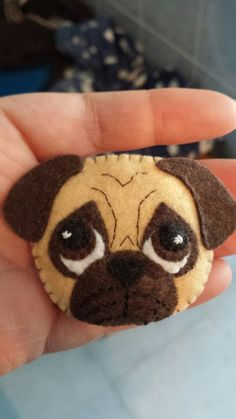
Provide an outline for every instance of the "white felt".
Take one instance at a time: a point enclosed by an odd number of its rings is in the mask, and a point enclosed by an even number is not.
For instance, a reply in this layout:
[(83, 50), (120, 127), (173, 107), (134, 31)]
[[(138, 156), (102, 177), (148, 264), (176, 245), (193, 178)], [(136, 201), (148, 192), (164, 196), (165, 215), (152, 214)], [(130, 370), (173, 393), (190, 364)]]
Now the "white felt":
[(183, 242), (183, 237), (182, 236), (178, 234), (174, 239), (174, 242), (176, 245), (184, 243)]
[(78, 260), (74, 260), (68, 259), (61, 255), (60, 254), (60, 258), (63, 264), (72, 272), (78, 274), (76, 275), (81, 275), (90, 265), (99, 259), (103, 258), (105, 251), (105, 245), (101, 235), (94, 229), (93, 230), (95, 235), (96, 241), (95, 246), (93, 250), (89, 255), (82, 259)]
[(143, 246), (143, 253), (153, 261), (158, 264), (167, 272), (171, 274), (175, 274), (179, 272), (181, 268), (183, 268), (187, 262), (189, 255), (188, 253), (184, 258), (177, 262), (169, 261), (166, 260), (160, 257), (154, 250), (151, 237), (148, 238), (145, 242)]
[(67, 230), (63, 232), (62, 233), (62, 237), (65, 239), (67, 239), (72, 236), (72, 233)]

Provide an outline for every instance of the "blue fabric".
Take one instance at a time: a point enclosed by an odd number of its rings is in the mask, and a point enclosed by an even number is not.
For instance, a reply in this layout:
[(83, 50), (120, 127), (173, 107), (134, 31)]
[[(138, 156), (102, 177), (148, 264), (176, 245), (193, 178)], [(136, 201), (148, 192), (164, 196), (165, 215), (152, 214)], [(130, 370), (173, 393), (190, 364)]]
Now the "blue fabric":
[[(51, 90), (55, 91), (66, 92), (116, 91), (172, 87), (184, 87), (188, 85), (187, 81), (174, 69), (164, 69), (152, 68), (146, 61), (145, 56), (140, 45), (122, 28), (113, 23), (110, 19), (104, 18), (103, 19), (91, 20), (81, 24), (73, 24), (62, 26), (55, 31), (55, 39), (56, 47), (60, 53), (65, 55), (71, 59), (71, 66), (64, 71), (64, 78), (55, 83)], [(195, 158), (204, 151), (199, 148), (203, 145), (197, 143), (178, 146), (177, 145), (147, 148), (138, 151), (145, 154), (164, 156), (187, 156)], [(214, 142), (207, 144), (207, 151), (210, 151), (214, 146)]]
[(38, 91), (42, 90), (50, 77), (51, 67), (48, 63), (40, 66), (32, 68), (24, 68), (13, 70), (8, 69), (6, 70), (0, 69), (0, 96), (24, 93), (29, 93)]
[(148, 65), (146, 61), (140, 45), (133, 40), (132, 36), (125, 32), (123, 28), (117, 26), (109, 19), (89, 20), (82, 24), (73, 24), (61, 27), (55, 31), (55, 40), (57, 49), (63, 54), (69, 56), (72, 60), (73, 66), (65, 71), (64, 78), (55, 84), (52, 89), (58, 91), (77, 91), (81, 92), (92, 91), (109, 91), (141, 89), (172, 86), (185, 86), (186, 82), (175, 70), (163, 70), (153, 69)]

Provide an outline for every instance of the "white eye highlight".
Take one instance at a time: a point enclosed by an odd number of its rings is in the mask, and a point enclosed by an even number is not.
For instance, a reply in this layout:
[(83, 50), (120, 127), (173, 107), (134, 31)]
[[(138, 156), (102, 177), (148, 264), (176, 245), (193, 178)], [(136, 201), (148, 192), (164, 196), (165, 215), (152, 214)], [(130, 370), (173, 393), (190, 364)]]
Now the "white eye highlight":
[(105, 251), (105, 245), (102, 237), (94, 228), (93, 231), (95, 235), (96, 243), (95, 241), (95, 246), (91, 253), (83, 259), (77, 260), (68, 259), (61, 255), (60, 254), (60, 258), (63, 264), (72, 272), (78, 274), (76, 275), (81, 275), (91, 264), (100, 259), (104, 257)]
[[(175, 262), (166, 260), (160, 257), (154, 250), (151, 237), (145, 241), (145, 242), (143, 246), (143, 253), (150, 259), (154, 262), (161, 266), (164, 270), (170, 274), (176, 274), (186, 265), (189, 255), (188, 253), (184, 258), (179, 261)], [(176, 238), (178, 237), (177, 235)]]
[(63, 238), (63, 239), (67, 239), (72, 236), (72, 233), (67, 230), (65, 232), (64, 230), (61, 234)]
[(179, 233), (175, 238), (174, 236), (174, 241), (173, 239), (174, 244), (178, 245), (183, 243), (184, 239), (183, 238)]

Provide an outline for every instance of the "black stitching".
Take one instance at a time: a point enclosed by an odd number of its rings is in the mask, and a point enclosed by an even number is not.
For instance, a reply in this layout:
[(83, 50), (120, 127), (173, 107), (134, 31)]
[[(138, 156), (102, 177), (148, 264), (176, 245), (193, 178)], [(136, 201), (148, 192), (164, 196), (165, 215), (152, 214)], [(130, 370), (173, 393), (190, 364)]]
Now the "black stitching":
[(114, 176), (107, 173), (100, 174), (102, 175), (100, 176), (105, 176), (113, 178), (114, 180), (118, 182), (121, 187), (123, 187), (127, 185), (132, 182), (133, 178), (139, 173), (137, 172), (136, 174), (132, 176), (128, 182), (124, 183), (122, 183), (119, 179)]
[(126, 235), (125, 237), (120, 244), (121, 247), (122, 245), (125, 241), (127, 238), (128, 238), (131, 244), (134, 245), (134, 243), (132, 239), (131, 239), (129, 235)]
[[(85, 297), (82, 301), (81, 306), (83, 306), (83, 305), (88, 303), (91, 299), (96, 299), (96, 298), (101, 296), (102, 292), (100, 291), (99, 291), (95, 293), (91, 293), (88, 297)], [(113, 287), (109, 287), (108, 289), (103, 291), (103, 294), (107, 294), (107, 293), (112, 291), (113, 292), (114, 292), (114, 288)]]
[(91, 189), (101, 193), (105, 198), (112, 212), (113, 218), (114, 216), (115, 224), (113, 232), (113, 235), (110, 247), (112, 247), (115, 237), (115, 235), (117, 224), (117, 219), (115, 215), (114, 211), (111, 204), (110, 205), (110, 201), (109, 201), (107, 196), (105, 192), (97, 188), (93, 187)]
[[(93, 316), (94, 314), (98, 314), (99, 316), (100, 312), (98, 308), (95, 308), (88, 312), (83, 313), (84, 316), (88, 317), (92, 315)], [(118, 301), (116, 301), (114, 300), (111, 304), (109, 301), (109, 305), (113, 306), (118, 305)], [(99, 305), (99, 308), (107, 308), (108, 306), (108, 304), (102, 304), (104, 305)]]
[(118, 321), (124, 321), (124, 318), (122, 316), (118, 316), (120, 317), (116, 317), (115, 320), (114, 317), (110, 317), (104, 318), (100, 320), (97, 321), (97, 319), (95, 324), (98, 325), (104, 325), (105, 322), (110, 322), (114, 323), (114, 320), (117, 322)]
[(144, 197), (142, 201), (140, 203), (138, 209), (138, 217), (136, 225), (137, 237), (137, 244), (140, 249), (139, 238), (138, 240), (139, 236), (139, 222), (141, 207), (143, 203), (149, 196), (155, 192), (157, 191), (155, 190), (152, 191)]
[[(152, 298), (152, 294), (141, 294), (137, 292), (133, 291), (131, 295), (131, 296), (138, 297), (148, 300), (148, 299)], [(160, 305), (161, 305), (167, 309), (169, 310), (172, 308), (170, 307), (162, 301), (157, 298), (154, 298), (155, 302)]]
[(156, 303), (162, 305), (164, 307), (169, 310), (172, 308), (170, 307), (162, 301), (158, 300), (160, 299), (155, 298)]

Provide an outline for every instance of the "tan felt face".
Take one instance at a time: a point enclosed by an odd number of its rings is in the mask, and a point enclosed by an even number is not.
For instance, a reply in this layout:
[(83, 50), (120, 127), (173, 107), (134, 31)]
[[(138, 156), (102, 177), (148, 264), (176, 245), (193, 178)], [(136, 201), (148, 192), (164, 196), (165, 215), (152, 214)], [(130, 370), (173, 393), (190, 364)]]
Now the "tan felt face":
[[(63, 310), (71, 313), (79, 319), (98, 324), (121, 324), (134, 323), (139, 324), (158, 320), (184, 309), (198, 297), (203, 290), (210, 271), (213, 252), (206, 249), (202, 244), (198, 217), (194, 200), (190, 192), (180, 180), (156, 167), (155, 158), (123, 155), (118, 156), (112, 155), (86, 159), (83, 171), (66, 181), (55, 198), (46, 229), (41, 240), (32, 247), (36, 265), (40, 271), (40, 276), (50, 297)], [(80, 238), (72, 242), (75, 236)]]

